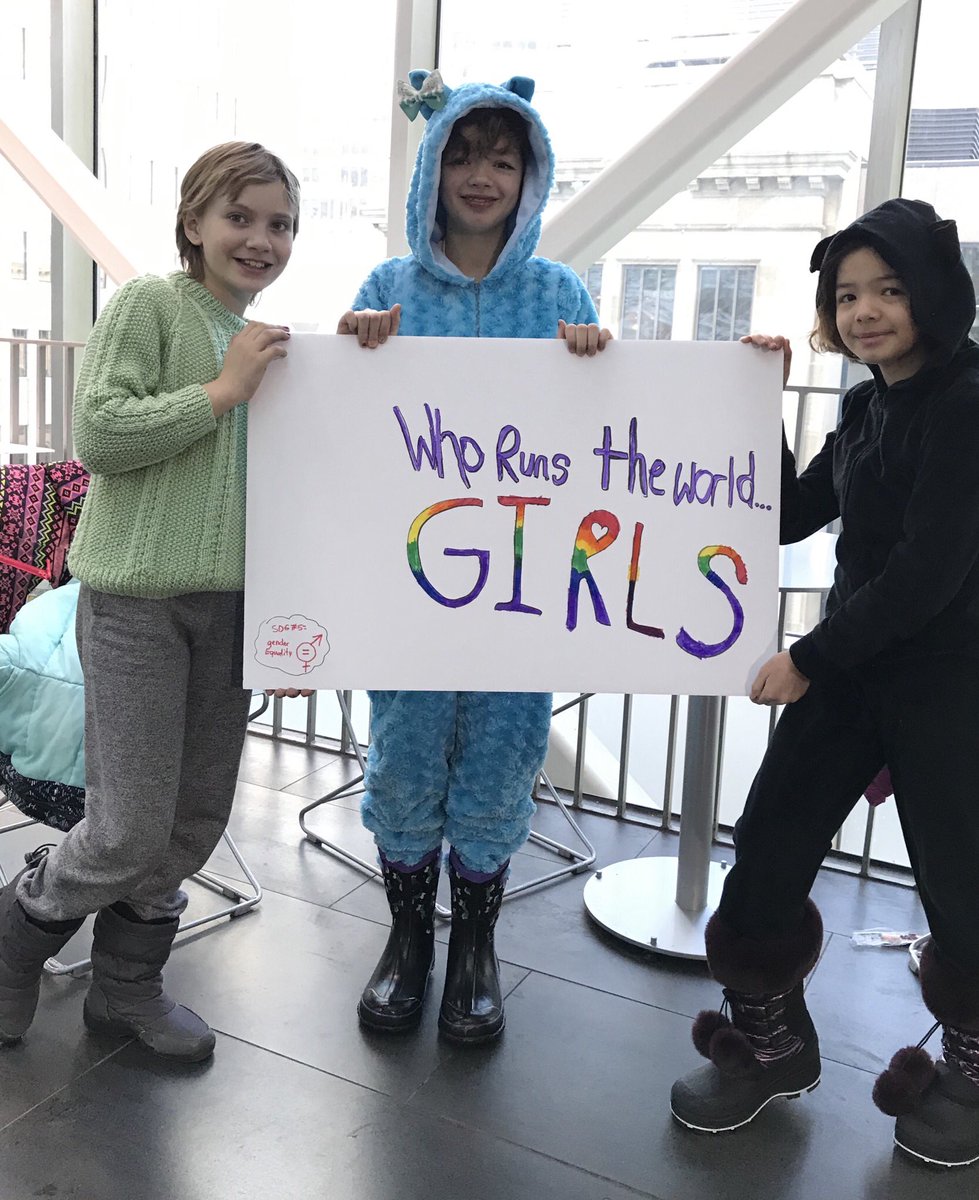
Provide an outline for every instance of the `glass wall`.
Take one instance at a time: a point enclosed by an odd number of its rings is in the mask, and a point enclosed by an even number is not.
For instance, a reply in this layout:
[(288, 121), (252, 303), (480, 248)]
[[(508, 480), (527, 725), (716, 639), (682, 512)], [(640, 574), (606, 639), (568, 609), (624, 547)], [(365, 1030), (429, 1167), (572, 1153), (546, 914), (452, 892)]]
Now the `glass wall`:
[[(131, 213), (127, 237), (141, 246), (141, 267), (162, 273), (176, 266), (172, 224), (180, 178), (201, 149), (231, 138), (262, 141), (290, 162), (303, 184), (301, 226), (294, 262), (253, 313), (297, 328), (331, 331), (368, 269), (385, 256), (396, 0), (377, 0), (366, 37), (364, 8), (282, 0), (271, 9), (255, 0), (228, 5), (212, 0), (175, 0), (163, 8), (132, 0), (98, 0), (98, 174)], [(812, 355), (805, 341), (813, 318), (808, 257), (815, 242), (853, 218), (862, 207), (877, 66), (877, 31), (870, 33), (583, 272), (604, 322), (621, 338), (732, 339), (749, 328), (785, 332), (795, 347), (792, 384), (835, 388), (846, 380), (839, 358)], [(441, 0), (440, 66), (448, 84), (526, 74), (537, 79), (536, 99), (558, 156), (551, 210), (571, 198), (789, 8), (791, 0), (678, 0), (666, 6), (643, 0), (606, 0), (599, 16), (588, 0), (498, 0), (490, 9), (460, 0)], [(958, 220), (967, 262), (979, 273), (979, 95), (971, 60), (979, 19), (953, 0), (923, 0), (904, 194), (927, 199)], [(4, 164), (0, 163), (0, 336), (50, 329), (50, 218), (43, 206)], [(10, 0), (0, 11), (0, 70), (26, 82), (39, 112), (50, 109), (49, 4)], [(668, 698), (642, 697), (635, 701), (628, 801), (648, 807), (662, 803)], [(768, 715), (739, 699), (729, 703), (721, 819), (733, 821), (768, 734)], [(614, 796), (623, 699), (601, 696), (591, 703), (585, 790)], [(807, 405), (800, 437), (803, 459), (814, 451), (837, 416), (833, 394)], [(322, 696), (321, 720), (337, 726), (332, 696)], [(555, 726), (573, 749), (574, 713)], [(289, 705), (288, 725), (305, 728), (304, 707)], [(814, 614), (797, 609), (789, 627), (800, 631)], [(794, 436), (795, 398), (787, 397), (786, 419)], [(847, 849), (859, 849), (857, 826), (847, 830)], [(13, 370), (31, 372), (30, 360), (18, 355)], [(881, 810), (878, 820), (883, 840), (891, 814)], [(100, 302), (112, 291), (103, 279)]]
[[(950, 0), (922, 0), (914, 72), (910, 121), (902, 195), (931, 203), (942, 217), (956, 219), (965, 262), (979, 288), (979, 80), (975, 68), (975, 48), (979, 34), (979, 10)], [(908, 863), (894, 803), (890, 801), (876, 810), (872, 854), (886, 861)], [(858, 812), (843, 830), (848, 843), (861, 833), (857, 825)], [(975, 338), (979, 323), (972, 328)]]
[[(843, 378), (838, 356), (816, 356), (807, 345), (813, 318), (813, 280), (807, 268), (814, 243), (860, 213), (876, 80), (878, 30), (874, 30), (608, 251), (585, 274), (592, 295), (600, 297), (600, 320), (622, 338), (733, 340), (754, 329), (789, 335), (795, 350), (791, 384), (838, 388)], [(588, 0), (544, 0), (530, 7), (515, 0), (494, 5), (492, 16), (462, 0), (442, 0), (440, 66), (447, 83), (528, 74), (538, 81), (534, 100), (551, 135), (558, 166), (549, 208), (559, 207), (678, 106), (791, 6), (791, 0), (685, 0), (666, 6), (638, 0), (608, 0), (597, 23)], [(727, 704), (728, 733), (721, 786), (721, 821), (733, 824), (767, 740), (770, 714), (737, 697)], [(669, 697), (635, 698), (627, 801), (642, 806), (660, 806), (666, 762)], [(616, 793), (622, 712), (621, 697), (597, 697), (591, 701), (585, 789), (612, 798)], [(804, 462), (817, 450), (838, 416), (838, 395), (832, 394), (806, 404), (799, 438)], [(563, 745), (555, 746), (550, 769), (566, 784), (560, 756), (572, 756), (577, 728), (574, 712), (554, 723)], [(818, 607), (801, 599), (789, 605), (787, 628), (799, 634), (815, 620)], [(787, 395), (785, 413), (790, 437), (795, 437), (796, 395)], [(682, 761), (677, 770), (676, 808), (682, 783)]]
[(979, 9), (960, 5), (954, 0), (924, 0), (920, 19), (912, 95), (912, 106), (902, 195), (931, 203), (942, 216), (956, 219), (965, 260), (979, 287), (979, 80), (975, 68), (975, 49), (979, 35)]
[[(49, 338), (51, 327), (51, 243), (52, 219), (48, 208), (2, 157), (0, 157), (0, 320), (0, 337), (34, 339)], [(27, 0), (12, 0), (0, 7), (0, 77), (24, 91), (24, 103), (43, 118), (50, 110), (50, 25), (48, 5)], [(0, 343), (0, 444), (23, 443), (28, 437), (28, 407), (46, 386), (37, 376), (46, 374), (45, 357), (34, 345), (17, 347), (11, 355), (9, 346)], [(15, 411), (8, 420), (7, 396)]]
[(195, 0), (174, 0), (163, 8), (134, 0), (99, 0), (99, 174), (108, 190), (127, 204), (133, 216), (129, 234), (141, 244), (145, 269), (163, 273), (175, 268), (174, 217), (181, 177), (197, 156), (212, 144), (233, 139), (261, 142), (283, 158), (299, 178), (302, 186), (302, 212), (295, 256), (285, 274), (251, 311), (257, 319), (286, 321), (295, 329), (333, 331), (368, 270), (385, 256), (395, 0), (377, 0), (366, 17), (362, 5), (310, 4), (304, 0), (239, 0), (233, 5)]

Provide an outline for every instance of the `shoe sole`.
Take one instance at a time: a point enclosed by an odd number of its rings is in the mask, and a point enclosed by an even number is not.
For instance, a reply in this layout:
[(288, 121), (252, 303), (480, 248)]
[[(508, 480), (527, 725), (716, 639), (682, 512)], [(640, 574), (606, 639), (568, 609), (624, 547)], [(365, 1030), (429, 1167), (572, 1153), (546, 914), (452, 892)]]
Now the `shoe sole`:
[(800, 1090), (776, 1093), (769, 1097), (747, 1118), (734, 1124), (717, 1127), (712, 1127), (697, 1125), (681, 1117), (671, 1108), (671, 1112), (675, 1120), (686, 1128), (696, 1132), (715, 1134), (721, 1134), (734, 1131), (750, 1123), (772, 1101), (780, 1098), (793, 1099), (801, 1097), (803, 1093), (809, 1094), (818, 1087), (821, 1080), (821, 1075), (815, 1082)]
[(899, 1141), (895, 1135), (894, 1144), (900, 1149), (918, 1160), (933, 1166), (949, 1169), (969, 1166), (979, 1162), (979, 1154), (969, 1159), (953, 1162), (932, 1158), (910, 1148)]
[(498, 1026), (487, 1031), (481, 1031), (475, 1035), (465, 1036), (454, 1032), (450, 1026), (444, 1025), (440, 1016), (438, 1025), (439, 1033), (444, 1039), (456, 1045), (483, 1045), (496, 1039), (503, 1033), (506, 1024), (505, 1016)]
[(206, 1049), (184, 1054), (160, 1052), (141, 1040), (138, 1035), (130, 1026), (115, 1022), (110, 1019), (105, 1020), (91, 1016), (87, 1011), (83, 1009), (83, 1020), (86, 1027), (94, 1033), (126, 1038), (132, 1041), (144, 1050), (158, 1058), (170, 1061), (192, 1063), (201, 1062), (212, 1056), (216, 1043), (212, 1041), (211, 1045)]
[(357, 1011), (361, 1026), (373, 1032), (395, 1035), (413, 1032), (420, 1025), (423, 1013), (421, 1008), (415, 1013), (406, 1018), (400, 1019), (385, 1019), (374, 1013), (359, 1001)]

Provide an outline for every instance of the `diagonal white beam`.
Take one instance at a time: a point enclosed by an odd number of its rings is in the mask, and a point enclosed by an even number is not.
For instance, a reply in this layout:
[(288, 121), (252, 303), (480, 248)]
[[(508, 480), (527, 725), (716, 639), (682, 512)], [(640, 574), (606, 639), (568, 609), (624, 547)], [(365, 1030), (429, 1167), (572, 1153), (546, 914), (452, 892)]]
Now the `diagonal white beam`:
[(873, 28), (901, 7), (907, 0), (795, 0), (797, 2), (626, 153), (612, 163), (556, 213), (544, 228), (539, 253), (583, 269), (626, 235)]
[(35, 107), (23, 82), (15, 81), (0, 85), (0, 152), (85, 250), (114, 282), (120, 284), (142, 272), (139, 250), (127, 245), (121, 231), (132, 227), (133, 214), (121, 212), (112, 202), (94, 175), (49, 127), (33, 115)]

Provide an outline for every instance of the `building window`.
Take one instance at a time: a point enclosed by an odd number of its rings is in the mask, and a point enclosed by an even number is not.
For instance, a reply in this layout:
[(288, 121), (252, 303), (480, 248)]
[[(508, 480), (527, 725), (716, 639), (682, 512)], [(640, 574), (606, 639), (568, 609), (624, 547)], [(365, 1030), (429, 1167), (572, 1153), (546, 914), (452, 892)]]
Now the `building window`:
[[(17, 348), (18, 372), (20, 376), (27, 376), (27, 344), (21, 343)], [(27, 328), (13, 328), (11, 334), (14, 339), (27, 338)]]
[[(963, 260), (968, 270), (978, 295), (979, 293), (979, 243), (962, 243), (961, 248)], [(975, 340), (979, 340), (979, 306), (977, 306), (977, 315), (970, 331), (970, 336)]]
[(676, 273), (676, 265), (637, 265), (624, 266), (620, 337), (624, 339), (667, 340), (672, 336)]
[(583, 281), (597, 311), (601, 308), (601, 299), (603, 264), (597, 263), (588, 267), (582, 276)]
[(705, 266), (698, 268), (698, 294), (695, 336), (697, 340), (735, 340), (747, 334), (750, 329), (755, 276), (755, 266)]
[(912, 109), (910, 116), (906, 158), (909, 163), (936, 162), (959, 162), (979, 160), (979, 107), (931, 109)]

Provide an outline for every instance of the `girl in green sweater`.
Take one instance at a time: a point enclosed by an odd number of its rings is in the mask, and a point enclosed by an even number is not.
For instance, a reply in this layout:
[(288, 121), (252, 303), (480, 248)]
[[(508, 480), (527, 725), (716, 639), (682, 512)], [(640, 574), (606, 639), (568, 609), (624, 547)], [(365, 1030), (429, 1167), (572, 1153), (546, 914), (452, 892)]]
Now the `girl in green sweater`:
[(162, 974), (187, 898), (179, 885), (204, 864), (225, 828), (233, 798), (249, 703), (237, 665), (244, 570), (246, 406), (273, 360), (285, 356), (289, 330), (242, 317), (254, 296), (281, 275), (290, 257), (299, 217), (299, 183), (281, 160), (257, 144), (234, 142), (214, 147), (197, 160), (183, 180), (175, 237), (184, 269), (166, 277), (144, 276), (125, 284), (104, 309), (88, 343), (75, 397), (74, 429), (78, 454), (93, 476), (69, 562), (81, 584), (76, 631), (85, 678), (86, 814), (57, 848), (36, 857), (0, 894), (0, 1043), (17, 1041), (32, 1023), (44, 961), (59, 951), (89, 913), (97, 913), (92, 951), (93, 977), (83, 1012), (88, 1027), (133, 1036), (156, 1053), (193, 1062), (210, 1056), (216, 1039), (204, 1021), (163, 992)]

